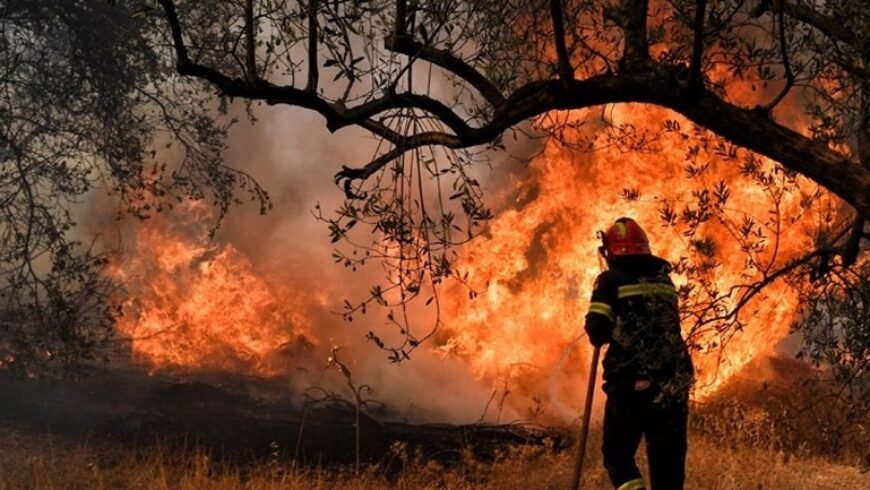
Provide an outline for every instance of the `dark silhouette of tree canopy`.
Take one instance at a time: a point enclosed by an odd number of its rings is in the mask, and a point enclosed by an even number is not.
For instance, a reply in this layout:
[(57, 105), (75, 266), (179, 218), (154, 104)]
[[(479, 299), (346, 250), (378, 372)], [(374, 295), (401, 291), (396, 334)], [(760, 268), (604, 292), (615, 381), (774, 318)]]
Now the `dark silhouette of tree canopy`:
[[(112, 335), (111, 283), (103, 272), (108, 258), (75, 232), (76, 218), (96, 188), (117, 196), (121, 212), (144, 218), (184, 197), (211, 198), (223, 213), (234, 202), (233, 191), (244, 185), (265, 202), (265, 194), (242, 173), (223, 166), (221, 157), (225, 127), (216, 123), (208, 106), (210, 100), (162, 71), (166, 61), (152, 43), (149, 28), (127, 4), (113, 6), (104, 1), (9, 0), (0, 5), (0, 231), (0, 366), (33, 373), (41, 367), (79, 362), (104, 352), (100, 348)], [(169, 144), (179, 148), (181, 164), (170, 168), (154, 156)]]

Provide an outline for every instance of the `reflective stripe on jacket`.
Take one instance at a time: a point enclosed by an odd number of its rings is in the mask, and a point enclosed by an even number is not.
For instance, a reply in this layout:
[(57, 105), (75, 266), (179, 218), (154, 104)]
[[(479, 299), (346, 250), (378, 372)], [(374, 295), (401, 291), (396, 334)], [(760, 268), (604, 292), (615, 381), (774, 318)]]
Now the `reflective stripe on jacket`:
[(632, 386), (635, 380), (642, 379), (663, 383), (681, 374), (691, 376), (692, 366), (680, 329), (677, 292), (669, 276), (670, 266), (665, 260), (650, 255), (620, 257), (611, 262), (611, 268), (598, 276), (594, 286), (589, 310), (586, 316), (586, 330), (593, 344), (610, 343), (604, 362), (604, 378), (612, 386)]

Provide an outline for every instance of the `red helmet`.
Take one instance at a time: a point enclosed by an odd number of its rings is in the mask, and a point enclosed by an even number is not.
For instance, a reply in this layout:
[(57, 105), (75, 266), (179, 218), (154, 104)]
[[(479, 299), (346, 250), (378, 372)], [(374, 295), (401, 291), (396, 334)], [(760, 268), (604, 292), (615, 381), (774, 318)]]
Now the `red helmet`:
[(648, 237), (644, 231), (633, 219), (625, 217), (620, 217), (604, 234), (604, 245), (609, 255), (615, 256), (632, 255), (646, 255), (651, 254)]

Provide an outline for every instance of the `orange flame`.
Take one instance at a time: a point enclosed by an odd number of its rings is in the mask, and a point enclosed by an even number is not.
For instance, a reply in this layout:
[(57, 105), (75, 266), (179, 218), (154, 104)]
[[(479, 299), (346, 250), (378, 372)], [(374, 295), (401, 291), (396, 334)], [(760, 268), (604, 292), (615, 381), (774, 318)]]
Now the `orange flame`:
[(131, 294), (117, 323), (118, 331), (130, 339), (134, 359), (156, 367), (206, 368), (265, 375), (289, 372), (293, 355), (306, 346), (311, 328), (306, 313), (307, 303), (320, 300), (312, 295), (304, 296), (295, 291), (287, 291), (257, 274), (248, 259), (231, 245), (209, 246), (196, 243), (183, 233), (175, 233), (163, 219), (156, 219), (138, 226), (135, 249), (127, 255), (127, 260), (114, 268), (114, 275)]
[[(467, 301), (465, 292), (458, 288), (450, 297), (444, 331), (439, 336), (439, 350), (464, 357), (478, 376), (516, 379), (528, 393), (540, 392), (574, 339), (581, 334), (594, 278), (600, 273), (595, 232), (605, 228), (620, 216), (632, 216), (648, 229), (654, 252), (675, 263), (692, 252), (684, 236), (672, 227), (663, 226), (659, 211), (665, 201), (676, 204), (692, 200), (691, 193), (699, 184), (685, 178), (684, 159), (687, 144), (678, 137), (662, 137), (657, 152), (624, 152), (614, 148), (595, 153), (572, 153), (555, 143), (548, 144), (541, 156), (532, 161), (530, 176), (515, 183), (519, 201), (529, 201), (502, 212), (492, 223), (488, 234), (464, 248), (460, 264), (474, 286), (486, 291), (473, 301)], [(796, 301), (783, 284), (775, 283), (742, 310), (748, 327), (730, 340), (726, 350), (705, 349), (694, 356), (700, 374), (695, 396), (703, 397), (715, 391), (756, 356), (769, 352), (787, 334)], [(711, 275), (720, 292), (758, 278), (747, 272), (739, 243), (718, 222), (704, 225), (701, 233), (715, 240), (721, 265)], [(723, 180), (731, 185), (730, 209), (738, 215), (743, 211), (764, 216), (769, 210), (764, 192), (741, 177), (736, 163), (714, 162), (704, 177), (708, 183)], [(809, 246), (805, 237), (809, 218), (801, 215), (800, 196), (786, 196), (779, 210), (782, 215), (799, 221), (782, 232), (778, 250), (780, 264)], [(614, 106), (612, 120), (645, 128), (663, 127), (666, 118), (690, 128), (689, 122), (663, 109), (637, 105)], [(580, 360), (574, 366), (573, 386), (581, 386), (578, 376), (585, 372), (591, 349), (584, 340)], [(626, 189), (640, 189), (641, 197), (630, 201), (619, 195)], [(678, 286), (687, 282), (685, 277), (673, 277)], [(708, 349), (715, 338), (705, 338)]]

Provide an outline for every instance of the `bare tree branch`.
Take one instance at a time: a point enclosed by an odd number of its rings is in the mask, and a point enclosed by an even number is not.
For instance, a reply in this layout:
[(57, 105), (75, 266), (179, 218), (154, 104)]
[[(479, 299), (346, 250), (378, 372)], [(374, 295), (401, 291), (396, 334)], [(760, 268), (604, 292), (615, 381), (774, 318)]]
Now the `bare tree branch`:
[(253, 12), (253, 0), (246, 0), (245, 9), (245, 29), (246, 43), (245, 47), (246, 53), (246, 73), (249, 81), (254, 82), (258, 77), (256, 66), (256, 52), (255, 33), (256, 29)]
[(786, 37), (785, 32), (785, 22), (783, 10), (779, 9), (776, 16), (778, 26), (779, 42), (783, 65), (786, 77), (785, 84), (783, 88), (774, 99), (769, 102), (763, 109), (768, 112), (772, 110), (781, 102), (790, 91), (794, 85), (795, 81), (795, 76), (792, 70), (790, 62)]
[(317, 0), (308, 0), (308, 7), (307, 11), (308, 15), (308, 79), (306, 87), (306, 92), (317, 92), (319, 72), (317, 56)]
[(864, 235), (866, 219), (860, 215), (855, 217), (849, 236), (845, 244), (843, 245), (841, 255), (844, 266), (849, 267), (855, 264), (860, 253), (860, 243)]
[(693, 30), (694, 30), (693, 49), (688, 84), (690, 90), (695, 90), (702, 82), (702, 71), (705, 29), (704, 28), (707, 4), (707, 0), (698, 0), (696, 3), (696, 9)]
[(551, 16), (558, 63), (558, 71), (561, 78), (566, 80), (570, 80), (574, 78), (574, 73), (566, 47), (561, 0), (550, 0), (550, 6)]
[(502, 93), (481, 73), (451, 52), (424, 45), (415, 41), (407, 35), (394, 36), (386, 41), (386, 49), (409, 56), (415, 56), (420, 59), (431, 63), (442, 68), (466, 81), (473, 87), (494, 107), (501, 106), (506, 100)]
[(782, 11), (794, 18), (816, 29), (830, 39), (834, 41), (840, 42), (854, 46), (859, 40), (854, 33), (843, 27), (842, 23), (833, 18), (824, 15), (802, 4), (786, 0), (763, 0), (755, 12), (755, 16), (759, 16), (769, 9), (776, 11)]

